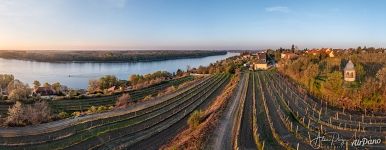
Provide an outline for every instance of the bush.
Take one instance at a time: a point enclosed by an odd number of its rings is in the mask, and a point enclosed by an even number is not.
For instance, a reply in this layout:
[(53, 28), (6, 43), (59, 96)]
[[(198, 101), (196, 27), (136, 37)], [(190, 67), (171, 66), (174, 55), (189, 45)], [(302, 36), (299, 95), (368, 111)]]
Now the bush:
[(91, 106), (89, 110), (86, 112), (90, 114), (92, 113), (96, 113), (97, 111), (97, 107), (93, 106)]
[(73, 111), (72, 116), (77, 117), (79, 117), (81, 114), (81, 112), (77, 111), (75, 112), (74, 113)]
[(118, 108), (126, 108), (128, 104), (129, 99), (131, 98), (129, 94), (124, 94), (117, 99), (115, 107)]
[(97, 108), (97, 112), (103, 112), (108, 110), (109, 109), (105, 106), (100, 106)]
[(41, 102), (35, 102), (34, 104), (30, 105), (28, 105), (26, 109), (26, 114), (24, 115), (28, 117), (27, 121), (28, 120), (31, 124), (38, 124), (50, 121), (51, 119), (51, 110), (47, 102), (43, 101)]
[(47, 102), (43, 101), (41, 102), (36, 102), (33, 104), (26, 106), (25, 106), (19, 102), (16, 102), (16, 103), (13, 107), (8, 110), (8, 116), (5, 123), (9, 126), (24, 126), (30, 124), (38, 124), (50, 121), (51, 119), (51, 111)]
[(31, 95), (31, 89), (30, 89), (27, 87), (18, 87), (20, 88), (13, 89), (10, 93), (8, 98), (13, 101), (23, 100), (27, 100), (28, 96)]
[(150, 95), (148, 95), (141, 100), (146, 101), (153, 99), (152, 98), (152, 96)]
[(58, 116), (60, 119), (64, 119), (69, 117), (69, 114), (65, 112), (60, 112), (58, 115)]
[(98, 93), (94, 96), (97, 97), (101, 97), (103, 95), (100, 93)]
[(201, 117), (202, 119), (203, 112), (199, 110), (197, 110), (193, 112), (190, 116), (188, 120), (188, 125), (191, 126), (189, 127), (193, 129), (197, 127), (198, 127), (198, 126), (201, 122)]
[(17, 101), (15, 105), (13, 105), (13, 107), (8, 109), (8, 117), (6, 119), (5, 124), (9, 126), (25, 126), (26, 124), (24, 113), (24, 109), (22, 103), (18, 101)]

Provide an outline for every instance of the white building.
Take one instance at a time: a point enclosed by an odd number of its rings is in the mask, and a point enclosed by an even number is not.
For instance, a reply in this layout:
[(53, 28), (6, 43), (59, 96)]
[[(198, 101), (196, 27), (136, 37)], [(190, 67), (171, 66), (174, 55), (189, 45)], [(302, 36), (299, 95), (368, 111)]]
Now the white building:
[(350, 82), (355, 81), (356, 76), (354, 65), (351, 60), (346, 64), (346, 65), (344, 69), (344, 79), (345, 81), (349, 81)]

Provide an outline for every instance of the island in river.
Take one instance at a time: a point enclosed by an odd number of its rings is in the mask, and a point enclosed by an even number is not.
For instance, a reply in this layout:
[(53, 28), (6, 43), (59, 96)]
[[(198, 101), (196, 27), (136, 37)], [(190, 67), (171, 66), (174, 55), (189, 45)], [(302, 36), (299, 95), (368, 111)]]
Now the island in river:
[(198, 58), (202, 57), (220, 55), (224, 55), (228, 52), (224, 51), (212, 50), (141, 50), (109, 51), (106, 50), (102, 51), (75, 51), (47, 50), (2, 50), (0, 53), (0, 58), (9, 59), (26, 60), (30, 61), (47, 62), (146, 62), (151, 61), (170, 60), (175, 59), (194, 58)]

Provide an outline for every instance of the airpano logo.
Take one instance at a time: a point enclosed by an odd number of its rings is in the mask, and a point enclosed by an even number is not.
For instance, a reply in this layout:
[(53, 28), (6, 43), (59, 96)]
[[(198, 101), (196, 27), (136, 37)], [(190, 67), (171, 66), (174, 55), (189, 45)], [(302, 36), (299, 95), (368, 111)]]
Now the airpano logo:
[(367, 145), (372, 145), (381, 144), (382, 140), (380, 139), (364, 138), (360, 139), (356, 139), (351, 142), (351, 145), (357, 147), (363, 147)]
[(339, 133), (333, 132), (328, 132), (323, 135), (319, 135), (315, 138), (311, 140), (311, 146), (315, 149), (320, 149), (325, 146), (331, 146), (335, 148), (344, 148), (345, 146), (349, 146), (350, 141), (351, 141), (351, 146), (354, 147), (365, 147), (371, 145), (375, 145), (380, 144), (382, 143), (382, 139), (378, 138), (373, 139), (373, 138), (369, 137), (371, 138), (362, 137), (364, 138), (353, 139), (353, 140), (354, 141), (344, 139)]

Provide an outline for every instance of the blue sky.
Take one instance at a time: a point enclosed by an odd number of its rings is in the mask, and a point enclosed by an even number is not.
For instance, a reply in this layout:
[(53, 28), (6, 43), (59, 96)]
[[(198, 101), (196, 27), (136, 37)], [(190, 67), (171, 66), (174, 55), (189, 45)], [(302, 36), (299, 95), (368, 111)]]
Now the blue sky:
[(386, 47), (386, 1), (382, 0), (270, 0), (0, 0), (0, 49), (123, 49), (255, 49), (289, 47), (293, 43), (301, 48), (331, 47), (340, 48), (363, 46)]

